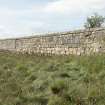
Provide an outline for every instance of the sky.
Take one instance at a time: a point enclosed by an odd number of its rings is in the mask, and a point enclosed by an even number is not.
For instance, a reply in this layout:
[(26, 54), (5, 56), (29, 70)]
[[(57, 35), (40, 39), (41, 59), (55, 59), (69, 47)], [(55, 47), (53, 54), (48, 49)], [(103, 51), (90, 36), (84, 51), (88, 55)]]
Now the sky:
[(84, 23), (86, 20), (87, 16), (91, 16), (92, 14), (96, 12), (101, 15), (104, 16), (105, 16), (105, 0), (0, 0), (0, 38), (12, 38), (17, 37), (30, 36), (44, 33), (53, 32), (61, 32), (68, 31), (72, 30), (79, 29), (83, 28), (84, 24)]

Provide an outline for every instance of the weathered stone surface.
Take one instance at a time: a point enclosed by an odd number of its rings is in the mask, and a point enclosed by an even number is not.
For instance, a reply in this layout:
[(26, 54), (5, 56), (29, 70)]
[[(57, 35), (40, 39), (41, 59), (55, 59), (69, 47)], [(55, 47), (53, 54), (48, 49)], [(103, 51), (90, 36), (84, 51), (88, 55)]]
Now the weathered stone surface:
[(70, 32), (60, 33), (53, 33), (40, 36), (34, 36), (25, 38), (9, 39), (0, 40), (0, 50), (5, 50), (14, 51), (22, 53), (27, 53), (31, 54), (32, 53), (43, 54), (47, 55), (46, 54), (50, 55), (54, 54), (59, 55), (65, 55), (74, 54), (78, 55), (87, 54), (87, 55), (97, 53), (105, 53), (105, 28), (96, 28), (98, 29), (81, 30), (74, 31)]

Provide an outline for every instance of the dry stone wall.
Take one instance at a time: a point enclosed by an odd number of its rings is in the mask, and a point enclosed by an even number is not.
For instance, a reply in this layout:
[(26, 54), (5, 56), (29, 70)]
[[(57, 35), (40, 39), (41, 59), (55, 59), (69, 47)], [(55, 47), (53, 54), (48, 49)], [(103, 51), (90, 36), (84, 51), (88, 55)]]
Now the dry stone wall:
[(69, 32), (59, 33), (55, 33), (38, 36), (35, 36), (23, 38), (9, 39), (0, 40), (0, 50), (6, 50), (18, 52), (25, 53), (30, 53), (28, 54), (35, 53), (40, 55), (41, 54), (50, 55), (54, 54), (59, 55), (65, 55), (74, 54), (78, 55), (89, 54), (100, 53), (104, 53), (105, 51), (105, 28), (100, 28), (96, 29), (80, 30)]

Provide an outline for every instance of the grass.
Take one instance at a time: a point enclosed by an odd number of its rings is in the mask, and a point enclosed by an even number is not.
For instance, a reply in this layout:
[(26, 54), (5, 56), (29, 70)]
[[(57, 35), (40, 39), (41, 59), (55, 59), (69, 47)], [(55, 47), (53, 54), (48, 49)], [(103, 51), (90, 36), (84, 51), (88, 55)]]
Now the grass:
[(26, 55), (18, 54), (7, 53), (5, 52), (1, 52), (0, 55), (0, 105), (105, 105), (105, 55), (84, 56), (42, 56), (30, 55), (24, 54)]

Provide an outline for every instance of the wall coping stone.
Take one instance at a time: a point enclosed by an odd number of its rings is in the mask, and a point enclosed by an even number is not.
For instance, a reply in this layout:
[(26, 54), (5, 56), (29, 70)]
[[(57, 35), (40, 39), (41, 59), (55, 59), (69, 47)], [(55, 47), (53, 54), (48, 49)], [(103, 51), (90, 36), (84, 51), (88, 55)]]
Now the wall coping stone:
[(7, 40), (18, 40), (25, 39), (38, 38), (48, 37), (55, 36), (59, 36), (71, 34), (77, 34), (89, 32), (93, 32), (105, 30), (105, 27), (100, 27), (102, 28), (95, 28), (85, 29), (81, 29), (72, 31), (62, 32), (53, 32), (41, 34), (35, 35), (33, 33), (33, 37), (31, 34), (31, 36), (27, 36), (14, 38), (8, 38), (0, 39), (0, 41)]

